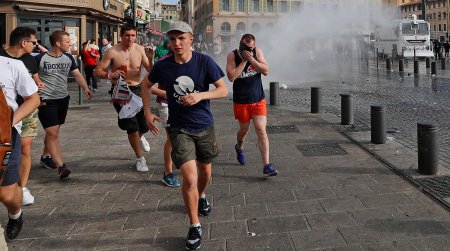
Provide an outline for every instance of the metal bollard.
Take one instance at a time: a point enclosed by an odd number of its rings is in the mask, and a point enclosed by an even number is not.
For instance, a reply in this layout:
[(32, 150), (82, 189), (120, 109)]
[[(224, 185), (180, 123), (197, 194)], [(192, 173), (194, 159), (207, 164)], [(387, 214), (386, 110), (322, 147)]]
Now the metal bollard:
[(270, 105), (273, 105), (278, 106), (279, 104), (279, 82), (270, 82)]
[(436, 61), (432, 61), (431, 64), (431, 73), (432, 75), (436, 75)]
[(322, 89), (319, 87), (311, 87), (311, 113), (321, 113), (321, 109), (322, 93)]
[(414, 74), (419, 74), (419, 62), (420, 61), (416, 60), (414, 62)]
[(371, 143), (378, 144), (382, 144), (386, 143), (386, 137), (385, 132), (386, 134), (385, 125), (385, 115), (384, 117), (385, 110), (383, 106), (381, 105), (372, 105), (371, 108)]
[(441, 70), (445, 70), (446, 67), (445, 58), (441, 58)]
[(391, 59), (390, 58), (386, 58), (386, 70), (390, 71), (391, 69)]
[(378, 70), (379, 62), (379, 52), (377, 47), (376, 52), (376, 64)]
[(399, 71), (402, 72), (404, 71), (404, 63), (403, 59), (399, 59)]
[(428, 57), (426, 57), (425, 61), (426, 59), (426, 68), (429, 69), (430, 67), (430, 58)]
[(341, 124), (344, 125), (348, 125), (353, 124), (353, 110), (352, 99), (351, 94), (340, 94), (341, 98)]
[(418, 122), (417, 125), (418, 154), (418, 171), (420, 174), (433, 175), (438, 172), (439, 158), (439, 150), (438, 135), (437, 126), (429, 122)]
[[(79, 84), (78, 87), (78, 104), (81, 105), (83, 104), (83, 99), (81, 86)], [(84, 67), (83, 60), (82, 62), (81, 57), (76, 58), (78, 59), (78, 63), (80, 71), (83, 76), (85, 76)]]

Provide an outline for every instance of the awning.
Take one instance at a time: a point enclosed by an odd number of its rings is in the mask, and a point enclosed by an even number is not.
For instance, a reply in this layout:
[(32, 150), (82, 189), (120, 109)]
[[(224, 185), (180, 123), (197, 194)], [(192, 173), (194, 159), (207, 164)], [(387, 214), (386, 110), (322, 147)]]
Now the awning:
[(50, 13), (61, 12), (74, 12), (78, 9), (72, 8), (67, 8), (53, 7), (41, 6), (22, 4), (19, 4), (15, 5), (15, 8), (22, 10), (30, 11), (35, 12), (46, 12)]
[(158, 31), (150, 29), (147, 29), (147, 31), (153, 35), (159, 36), (163, 36), (164, 34)]

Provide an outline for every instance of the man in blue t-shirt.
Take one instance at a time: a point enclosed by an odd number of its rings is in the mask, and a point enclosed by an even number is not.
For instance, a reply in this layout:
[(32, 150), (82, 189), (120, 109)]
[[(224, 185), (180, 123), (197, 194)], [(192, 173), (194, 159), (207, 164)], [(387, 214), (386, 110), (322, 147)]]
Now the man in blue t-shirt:
[[(153, 122), (160, 119), (150, 111), (150, 87), (155, 83), (164, 86), (168, 102), (169, 116), (167, 124), (169, 136), (173, 147), (172, 152), (172, 159), (176, 167), (180, 169), (183, 176), (183, 183), (182, 188), (184, 201), (186, 206), (191, 225), (189, 229), (186, 246), (187, 250), (194, 250), (199, 248), (201, 244), (201, 236), (202, 232), (198, 215), (206, 216), (210, 214), (211, 208), (206, 198), (205, 191), (211, 177), (212, 161), (218, 154), (217, 144), (215, 138), (213, 117), (210, 108), (210, 99), (227, 97), (228, 91), (223, 79), (224, 74), (218, 65), (208, 56), (191, 51), (193, 40), (193, 32), (191, 27), (185, 22), (178, 21), (170, 24), (168, 34), (170, 48), (174, 51), (172, 55), (163, 60), (156, 62), (152, 70), (142, 84), (142, 92), (144, 111), (148, 126), (154, 135), (158, 133), (158, 129)], [(215, 90), (209, 90), (210, 83), (215, 86)]]
[(240, 127), (237, 136), (237, 142), (235, 149), (238, 162), (242, 165), (247, 164), (243, 150), (243, 145), (248, 134), (251, 120), (253, 122), (258, 139), (258, 145), (264, 165), (263, 170), (263, 174), (267, 176), (275, 176), (279, 173), (269, 161), (269, 142), (266, 130), (267, 118), (266, 100), (262, 85), (261, 74), (267, 75), (269, 71), (269, 66), (264, 57), (262, 50), (256, 47), (255, 37), (251, 34), (246, 34), (241, 37), (239, 49), (230, 52), (227, 57), (227, 63), (226, 70), (228, 79), (233, 82), (233, 105), (235, 117), (239, 122)]

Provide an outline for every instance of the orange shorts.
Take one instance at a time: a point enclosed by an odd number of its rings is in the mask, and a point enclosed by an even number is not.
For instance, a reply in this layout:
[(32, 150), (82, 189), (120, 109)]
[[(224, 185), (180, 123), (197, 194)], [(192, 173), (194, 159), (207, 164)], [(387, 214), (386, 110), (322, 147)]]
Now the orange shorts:
[(242, 123), (245, 123), (250, 121), (253, 115), (256, 115), (267, 116), (267, 114), (266, 99), (262, 99), (262, 100), (256, 103), (248, 104), (242, 104), (234, 103), (234, 111), (235, 119)]

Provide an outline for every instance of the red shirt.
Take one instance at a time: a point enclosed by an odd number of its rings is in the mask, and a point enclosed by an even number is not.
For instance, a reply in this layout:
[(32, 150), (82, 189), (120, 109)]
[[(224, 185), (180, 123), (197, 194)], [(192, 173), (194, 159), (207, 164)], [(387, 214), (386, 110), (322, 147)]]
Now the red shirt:
[(90, 66), (97, 65), (97, 58), (93, 57), (91, 54), (99, 55), (99, 52), (96, 50), (91, 48), (91, 49), (86, 50), (83, 52), (84, 56), (84, 66)]

